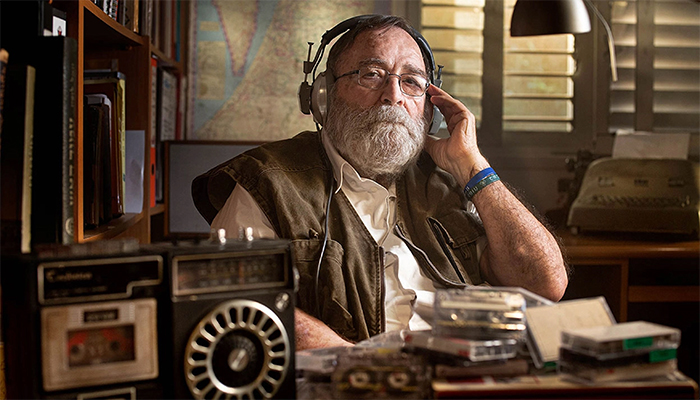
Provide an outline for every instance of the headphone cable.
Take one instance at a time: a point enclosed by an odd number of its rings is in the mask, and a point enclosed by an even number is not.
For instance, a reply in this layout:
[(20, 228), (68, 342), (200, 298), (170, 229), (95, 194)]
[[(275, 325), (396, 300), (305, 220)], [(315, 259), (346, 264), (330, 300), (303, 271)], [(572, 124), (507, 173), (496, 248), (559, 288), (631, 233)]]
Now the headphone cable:
[(331, 170), (328, 198), (326, 206), (324, 222), (324, 235), (316, 268), (314, 292), (315, 292), (316, 308), (316, 315), (321, 320), (319, 291), (320, 273), (323, 258), (327, 244), (329, 233), (329, 220), (330, 208), (335, 182), (332, 171)]

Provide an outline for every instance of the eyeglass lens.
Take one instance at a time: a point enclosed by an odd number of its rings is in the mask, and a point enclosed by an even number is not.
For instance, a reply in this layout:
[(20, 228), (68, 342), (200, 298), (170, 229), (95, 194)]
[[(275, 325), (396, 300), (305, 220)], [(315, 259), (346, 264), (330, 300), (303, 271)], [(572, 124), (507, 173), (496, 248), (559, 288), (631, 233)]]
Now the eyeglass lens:
[(358, 83), (362, 86), (372, 89), (378, 89), (384, 86), (390, 75), (399, 77), (401, 91), (408, 96), (422, 96), (426, 91), (428, 86), (428, 82), (426, 78), (420, 75), (410, 73), (398, 75), (390, 73), (384, 69), (377, 67), (368, 66), (360, 68), (358, 75)]

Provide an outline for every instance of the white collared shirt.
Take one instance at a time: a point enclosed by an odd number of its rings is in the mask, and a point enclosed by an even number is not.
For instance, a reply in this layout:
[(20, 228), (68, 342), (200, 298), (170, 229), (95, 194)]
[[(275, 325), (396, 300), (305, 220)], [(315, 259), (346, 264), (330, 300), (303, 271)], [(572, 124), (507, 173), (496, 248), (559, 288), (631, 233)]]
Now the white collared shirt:
[[(385, 254), (384, 267), (386, 331), (390, 331), (408, 328), (412, 330), (430, 329), (430, 324), (420, 316), (432, 316), (435, 287), (433, 282), (423, 274), (416, 260), (404, 242), (394, 234), (393, 228), (396, 222), (396, 202), (395, 185), (387, 189), (373, 180), (361, 177), (357, 172), (336, 150), (323, 132), (322, 142), (331, 162), (338, 189), (336, 193), (342, 190), (379, 246), (383, 247)], [(212, 229), (225, 228), (229, 237), (239, 237), (239, 232), (247, 227), (253, 227), (253, 236), (257, 238), (273, 238), (277, 237), (269, 221), (251, 195), (241, 185), (236, 185), (232, 193), (211, 224)]]

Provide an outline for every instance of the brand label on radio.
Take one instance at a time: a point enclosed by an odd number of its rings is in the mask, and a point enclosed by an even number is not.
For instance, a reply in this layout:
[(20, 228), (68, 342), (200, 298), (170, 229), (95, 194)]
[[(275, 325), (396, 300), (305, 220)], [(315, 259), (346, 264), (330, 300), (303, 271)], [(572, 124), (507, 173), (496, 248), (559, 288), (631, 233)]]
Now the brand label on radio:
[(126, 298), (130, 297), (134, 287), (158, 284), (162, 281), (162, 269), (163, 261), (160, 255), (104, 259), (60, 261), (41, 264), (38, 269), (39, 303), (44, 304), (52, 304), (70, 302), (78, 299), (85, 300), (112, 299)]

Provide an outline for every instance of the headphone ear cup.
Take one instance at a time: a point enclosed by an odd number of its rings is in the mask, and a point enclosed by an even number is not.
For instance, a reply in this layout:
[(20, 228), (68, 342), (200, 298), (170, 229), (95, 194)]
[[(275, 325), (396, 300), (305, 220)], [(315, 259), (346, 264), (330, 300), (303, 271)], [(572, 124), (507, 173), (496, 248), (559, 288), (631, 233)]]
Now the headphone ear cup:
[(329, 93), (332, 87), (334, 80), (331, 74), (327, 74), (325, 70), (317, 76), (312, 85), (310, 101), (312, 114), (315, 122), (322, 126), (323, 126), (327, 115), (330, 104), (330, 98)]
[(436, 106), (433, 105), (433, 116), (430, 124), (429, 131), (428, 133), (432, 135), (436, 135), (439, 130), (443, 120), (444, 120), (444, 116), (443, 115)]

